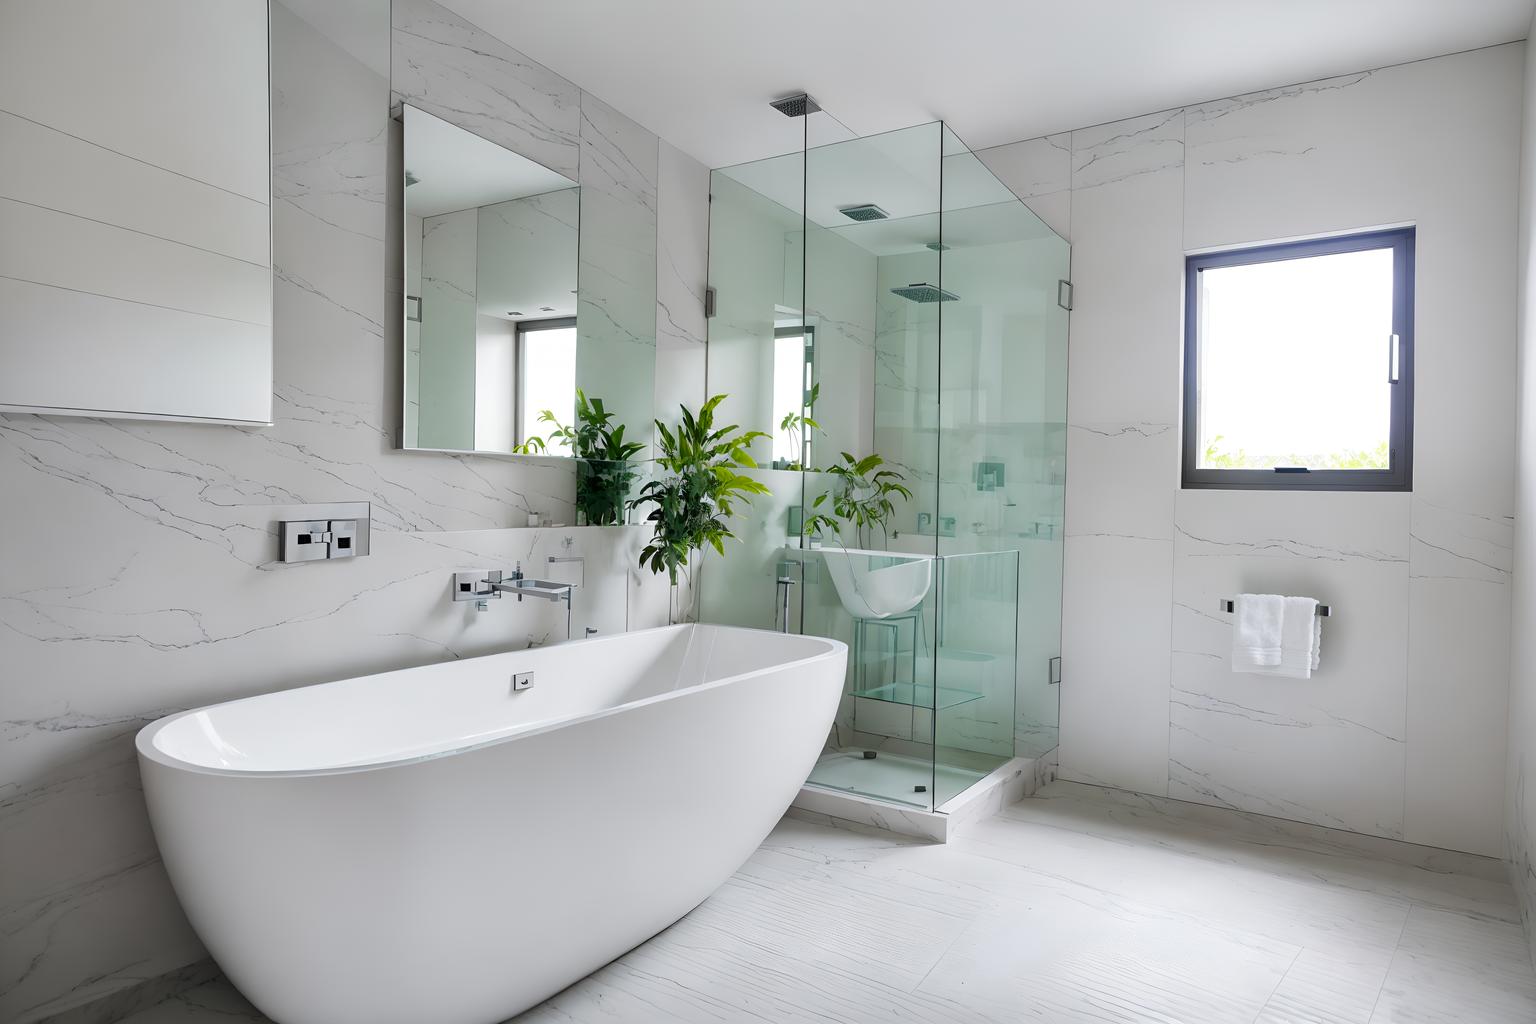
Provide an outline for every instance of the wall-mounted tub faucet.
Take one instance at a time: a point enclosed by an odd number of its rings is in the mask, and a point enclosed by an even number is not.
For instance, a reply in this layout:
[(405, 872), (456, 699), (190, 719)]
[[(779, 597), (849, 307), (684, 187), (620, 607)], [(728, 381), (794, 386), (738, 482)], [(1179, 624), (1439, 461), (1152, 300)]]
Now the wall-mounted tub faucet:
[(466, 571), (455, 573), (453, 579), (452, 598), (454, 602), (475, 601), (477, 610), (487, 610), (489, 600), (501, 598), (505, 594), (515, 595), (520, 602), (526, 597), (565, 603), (567, 623), (567, 639), (571, 639), (571, 615), (572, 595), (577, 585), (529, 578), (524, 575), (519, 561), (513, 571), (505, 574), (499, 570)]

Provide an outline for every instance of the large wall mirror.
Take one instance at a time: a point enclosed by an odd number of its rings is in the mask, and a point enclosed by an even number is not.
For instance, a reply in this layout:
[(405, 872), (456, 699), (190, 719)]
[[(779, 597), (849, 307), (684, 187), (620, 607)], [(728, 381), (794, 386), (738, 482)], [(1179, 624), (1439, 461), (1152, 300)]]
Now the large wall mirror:
[(272, 412), (272, 327), (268, 16), (267, 0), (159, 0), (151, 5), (52, 0), (0, 3), (0, 302), (0, 411), (265, 424)]
[(562, 174), (407, 104), (403, 109), (406, 267), (404, 448), (566, 457), (572, 455), (570, 432), (578, 423), (578, 259), (581, 203), (579, 185)]

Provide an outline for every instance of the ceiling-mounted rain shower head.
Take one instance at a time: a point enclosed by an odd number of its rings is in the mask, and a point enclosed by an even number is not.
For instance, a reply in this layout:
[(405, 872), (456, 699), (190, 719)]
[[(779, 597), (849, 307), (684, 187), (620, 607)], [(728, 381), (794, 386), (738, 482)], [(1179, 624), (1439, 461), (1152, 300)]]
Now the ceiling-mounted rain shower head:
[(806, 93), (799, 93), (771, 101), (770, 105), (781, 113), (788, 117), (800, 117), (817, 112), (821, 109), (818, 103)]
[(952, 247), (941, 242), (929, 242), (924, 244), (927, 249), (937, 252), (949, 251)]
[(929, 303), (959, 300), (960, 296), (954, 293), (926, 283), (916, 283), (901, 287), (890, 288), (891, 293), (917, 303)]
[(884, 209), (873, 203), (866, 203), (840, 207), (837, 211), (852, 220), (859, 222), (864, 222), (888, 219), (889, 215)]

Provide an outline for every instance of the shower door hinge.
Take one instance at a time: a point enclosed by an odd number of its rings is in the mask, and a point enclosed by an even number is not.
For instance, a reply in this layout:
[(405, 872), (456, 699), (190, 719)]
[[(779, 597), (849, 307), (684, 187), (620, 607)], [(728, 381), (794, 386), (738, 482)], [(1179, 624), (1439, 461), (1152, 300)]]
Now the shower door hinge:
[(713, 286), (708, 286), (705, 291), (704, 302), (704, 311), (706, 318), (713, 318), (716, 314), (716, 290)]
[(1064, 279), (1058, 279), (1058, 292), (1057, 301), (1059, 306), (1065, 310), (1071, 311), (1073, 307), (1073, 285), (1071, 281)]
[(1061, 665), (1062, 660), (1060, 656), (1056, 656), (1048, 659), (1048, 685), (1057, 685), (1062, 682)]

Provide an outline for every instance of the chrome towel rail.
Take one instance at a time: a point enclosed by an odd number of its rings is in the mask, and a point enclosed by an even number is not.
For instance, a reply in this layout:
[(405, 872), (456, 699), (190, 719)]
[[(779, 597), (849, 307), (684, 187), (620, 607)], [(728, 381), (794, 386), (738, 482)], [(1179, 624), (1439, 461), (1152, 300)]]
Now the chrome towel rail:
[[(1232, 613), (1235, 609), (1235, 603), (1233, 599), (1222, 599), (1219, 606), (1221, 611), (1227, 613)], [(1320, 617), (1331, 617), (1331, 612), (1330, 605), (1319, 603), (1316, 608), (1316, 615)]]

